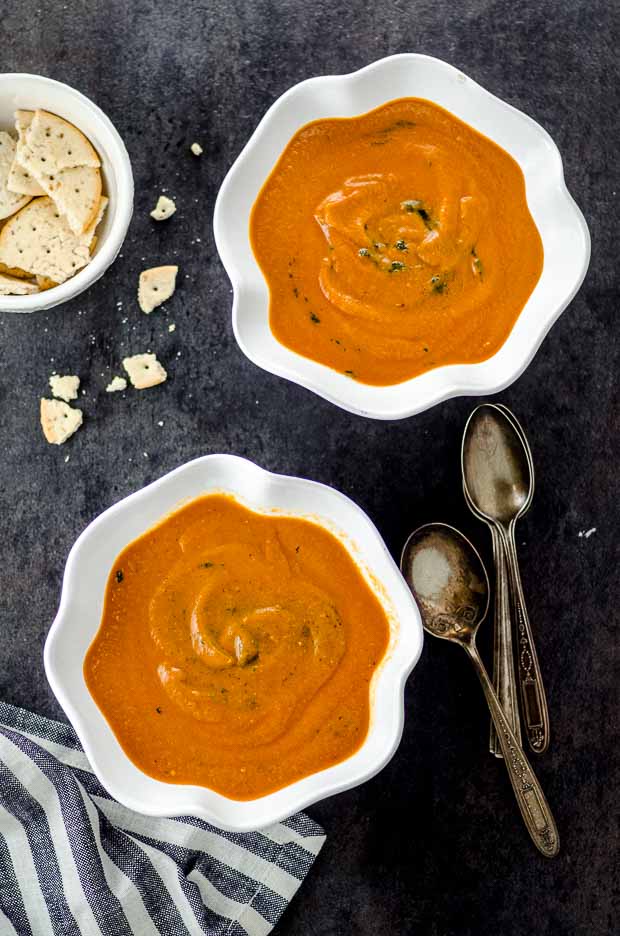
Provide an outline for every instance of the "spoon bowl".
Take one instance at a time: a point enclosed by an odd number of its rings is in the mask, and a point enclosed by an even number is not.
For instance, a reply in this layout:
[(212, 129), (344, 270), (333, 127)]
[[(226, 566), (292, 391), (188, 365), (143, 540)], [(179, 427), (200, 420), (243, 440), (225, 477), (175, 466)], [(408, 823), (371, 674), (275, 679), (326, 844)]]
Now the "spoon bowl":
[(489, 604), (489, 583), (487, 573), (476, 549), (458, 530), (445, 524), (433, 523), (419, 528), (411, 534), (404, 547), (401, 558), (401, 571), (410, 586), (420, 608), (424, 627), (434, 635), (444, 639), (466, 641), (473, 640), (478, 626), (486, 616)]
[(522, 435), (504, 409), (493, 404), (482, 404), (472, 412), (465, 429), (462, 448), (463, 481), (466, 497), (478, 514), (490, 521), (497, 521), (507, 524), (516, 519), (527, 510), (533, 494), (534, 478), (532, 461)]

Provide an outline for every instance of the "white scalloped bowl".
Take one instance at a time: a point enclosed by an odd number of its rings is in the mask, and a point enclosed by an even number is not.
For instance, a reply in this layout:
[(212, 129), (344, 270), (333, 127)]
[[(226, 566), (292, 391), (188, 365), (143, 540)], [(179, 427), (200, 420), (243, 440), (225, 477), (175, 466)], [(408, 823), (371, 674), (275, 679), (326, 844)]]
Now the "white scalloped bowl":
[[(420, 656), (423, 640), (421, 619), (412, 595), (374, 525), (356, 504), (333, 488), (311, 481), (269, 473), (249, 461), (232, 455), (209, 455), (187, 463), (108, 509), (89, 525), (74, 544), (67, 561), (59, 610), (46, 641), (44, 653), (45, 670), (51, 687), (77, 733), (96, 775), (111, 795), (126, 806), (141, 813), (160, 816), (193, 815), (232, 831), (247, 831), (270, 825), (321, 799), (360, 784), (378, 772), (393, 757), (403, 730), (405, 681)], [(87, 688), (83, 673), (84, 658), (100, 624), (107, 578), (118, 553), (133, 540), (190, 499), (215, 491), (229, 492), (252, 509), (307, 517), (325, 526), (342, 541), (359, 566), (389, 616), (391, 637), (388, 649), (371, 682), (371, 715), (369, 732), (362, 746), (350, 758), (273, 793), (250, 801), (236, 801), (202, 786), (166, 784), (143, 773), (127, 757)]]
[(113, 262), (121, 249), (133, 212), (134, 185), (130, 160), (122, 138), (110, 120), (96, 104), (80, 92), (63, 83), (40, 74), (0, 74), (0, 129), (12, 131), (14, 126), (14, 110), (19, 109), (44, 109), (59, 115), (72, 123), (87, 136), (100, 157), (104, 192), (109, 198), (109, 203), (102, 221), (97, 228), (97, 245), (90, 262), (74, 276), (54, 288), (29, 296), (0, 296), (0, 311), (31, 312), (46, 310), (76, 297), (99, 279)]
[[(551, 326), (574, 296), (585, 276), (590, 257), (590, 240), (586, 222), (565, 186), (560, 152), (547, 132), (538, 123), (487, 91), (448, 63), (420, 54), (403, 54), (385, 58), (349, 75), (311, 78), (292, 87), (270, 107), (224, 180), (215, 205), (214, 232), (219, 254), (233, 285), (233, 329), (240, 348), (256, 365), (305, 387), (350, 412), (380, 419), (395, 419), (410, 416), (456, 395), (488, 395), (504, 389), (525, 370)], [(323, 118), (356, 116), (405, 95), (421, 97), (437, 103), (504, 148), (519, 164), (525, 176), (528, 205), (544, 244), (544, 267), (539, 281), (501, 350), (482, 363), (443, 366), (398, 384), (381, 387), (365, 385), (290, 350), (276, 340), (269, 327), (269, 290), (250, 245), (249, 228), (251, 209), (263, 185), (289, 140), (307, 122)]]

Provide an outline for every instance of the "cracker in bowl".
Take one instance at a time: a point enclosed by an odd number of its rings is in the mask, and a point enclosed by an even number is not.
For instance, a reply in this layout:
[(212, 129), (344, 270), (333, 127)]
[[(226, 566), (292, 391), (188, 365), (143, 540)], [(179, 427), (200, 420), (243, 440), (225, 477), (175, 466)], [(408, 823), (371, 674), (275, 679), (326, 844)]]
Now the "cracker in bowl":
[(0, 220), (9, 217), (27, 204), (30, 199), (29, 195), (15, 193), (11, 191), (8, 185), (11, 168), (15, 160), (16, 142), (9, 133), (0, 130)]
[(0, 233), (0, 263), (10, 268), (20, 268), (33, 276), (40, 276), (57, 284), (64, 282), (87, 264), (91, 257), (89, 247), (94, 234), (94, 226), (76, 237), (52, 200), (46, 196), (34, 199), (7, 222)]
[(24, 143), (26, 133), (34, 117), (34, 111), (19, 110), (15, 111), (15, 125), (18, 135), (18, 139), (15, 156), (9, 173), (7, 186), (11, 192), (34, 196), (43, 196), (45, 192), (27, 170), (21, 164), (19, 159)]
[(45, 193), (52, 197), (74, 233), (79, 235), (87, 229), (96, 216), (101, 195), (101, 178), (99, 157), (87, 138), (76, 127), (58, 116), (38, 109), (26, 129), (22, 131), (16, 158), (22, 168), (28, 172)]
[(38, 293), (40, 289), (39, 285), (28, 280), (0, 273), (0, 295), (30, 295)]
[[(47, 290), (64, 282), (89, 263), (97, 240), (95, 232), (109, 201), (103, 194), (99, 157), (88, 139), (73, 125), (59, 116), (43, 111), (16, 110), (15, 125), (18, 135), (17, 143), (11, 135), (0, 131), (0, 220), (8, 219), (0, 229), (0, 273), (5, 277), (0, 287), (1, 295), (26, 295)], [(26, 284), (14, 283), (15, 278), (29, 280)]]

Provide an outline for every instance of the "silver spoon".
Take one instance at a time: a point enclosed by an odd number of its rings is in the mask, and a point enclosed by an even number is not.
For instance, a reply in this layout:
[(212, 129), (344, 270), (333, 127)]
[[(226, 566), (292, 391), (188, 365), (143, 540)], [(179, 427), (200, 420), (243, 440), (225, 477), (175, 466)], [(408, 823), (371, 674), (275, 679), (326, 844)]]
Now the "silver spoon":
[[(519, 715), (515, 672), (514, 668), (508, 571), (504, 549), (496, 525), (479, 513), (469, 497), (466, 481), (463, 476), (463, 489), (466, 502), (473, 514), (487, 524), (491, 532), (495, 573), (495, 579), (493, 682), (496, 692), (517, 739), (521, 742), (521, 727)], [(528, 443), (522, 428), (508, 408), (501, 404), (496, 404), (497, 408), (502, 410), (513, 424), (516, 432), (520, 435), (531, 467), (532, 482), (530, 486), (529, 497), (520, 514), (522, 516), (530, 506), (534, 491), (533, 463)], [(491, 718), (490, 729), (489, 750), (497, 757), (502, 757), (500, 744)]]
[(401, 558), (401, 570), (419, 605), (424, 627), (432, 635), (458, 643), (463, 647), (469, 656), (480, 679), (501, 745), (506, 766), (521, 813), (532, 840), (543, 855), (553, 857), (559, 852), (559, 837), (556, 825), (543, 792), (507, 720), (476, 647), (476, 632), (489, 607), (489, 584), (486, 570), (475, 548), (459, 531), (447, 525), (435, 523), (419, 527), (407, 540)]
[(494, 404), (482, 404), (473, 411), (465, 428), (462, 446), (462, 464), (463, 482), (467, 500), (478, 514), (495, 528), (497, 535), (496, 541), (504, 553), (508, 574), (517, 639), (517, 669), (523, 719), (529, 744), (536, 753), (543, 753), (549, 745), (549, 717), (543, 682), (523, 593), (516, 552), (515, 524), (527, 509), (533, 496), (534, 478), (532, 458), (522, 429), (504, 409)]

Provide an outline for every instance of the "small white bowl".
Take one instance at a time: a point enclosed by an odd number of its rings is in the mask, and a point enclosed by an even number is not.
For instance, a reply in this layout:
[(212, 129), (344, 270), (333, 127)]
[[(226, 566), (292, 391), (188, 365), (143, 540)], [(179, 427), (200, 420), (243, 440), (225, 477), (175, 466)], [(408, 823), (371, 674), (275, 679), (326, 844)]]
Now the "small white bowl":
[(77, 296), (100, 278), (119, 253), (132, 216), (134, 187), (130, 160), (122, 139), (110, 120), (99, 107), (78, 91), (58, 81), (39, 75), (13, 73), (0, 75), (0, 129), (14, 132), (14, 110), (19, 109), (43, 109), (63, 117), (81, 130), (94, 146), (101, 160), (104, 192), (109, 198), (109, 203), (102, 221), (97, 229), (97, 245), (92, 259), (89, 264), (61, 285), (32, 296), (0, 296), (0, 311), (31, 312), (51, 308)]
[[(240, 348), (258, 366), (301, 385), (350, 412), (380, 419), (397, 419), (418, 413), (441, 401), (458, 395), (487, 395), (504, 389), (524, 371), (550, 328), (578, 290), (589, 264), (590, 240), (585, 220), (565, 186), (560, 153), (548, 133), (535, 121), (496, 97), (449, 64), (421, 54), (401, 54), (380, 60), (352, 74), (311, 78), (289, 89), (268, 110), (224, 180), (215, 205), (214, 232), (218, 251), (233, 285), (233, 329)], [(528, 204), (543, 241), (545, 257), (542, 275), (506, 342), (496, 354), (482, 363), (443, 366), (401, 383), (383, 387), (365, 385), (290, 350), (276, 340), (269, 327), (269, 290), (251, 249), (249, 225), (252, 206), (286, 144), (301, 126), (315, 119), (356, 116), (405, 95), (421, 97), (437, 103), (504, 148), (520, 165), (525, 177)]]
[[(67, 561), (59, 610), (45, 643), (44, 658), (46, 673), (52, 689), (76, 731), (96, 775), (111, 795), (126, 806), (141, 813), (160, 816), (194, 815), (223, 828), (235, 831), (248, 831), (270, 825), (319, 800), (359, 784), (373, 776), (390, 760), (400, 741), (403, 725), (405, 680), (420, 656), (423, 640), (420, 614), (409, 590), (379, 534), (364, 512), (346, 496), (327, 486), (309, 480), (272, 474), (244, 459), (229, 455), (210, 455), (189, 462), (108, 509), (88, 526), (73, 546)], [(189, 499), (219, 490), (230, 493), (254, 510), (307, 517), (325, 526), (341, 539), (359, 566), (389, 616), (391, 636), (388, 649), (371, 682), (371, 713), (369, 733), (360, 749), (347, 760), (298, 781), (274, 793), (249, 801), (236, 801), (202, 786), (167, 784), (146, 775), (129, 760), (87, 689), (83, 673), (84, 658), (100, 624), (107, 578), (117, 556), (124, 547)]]

